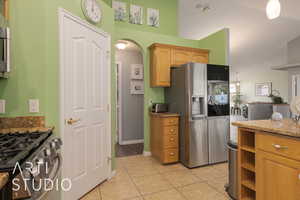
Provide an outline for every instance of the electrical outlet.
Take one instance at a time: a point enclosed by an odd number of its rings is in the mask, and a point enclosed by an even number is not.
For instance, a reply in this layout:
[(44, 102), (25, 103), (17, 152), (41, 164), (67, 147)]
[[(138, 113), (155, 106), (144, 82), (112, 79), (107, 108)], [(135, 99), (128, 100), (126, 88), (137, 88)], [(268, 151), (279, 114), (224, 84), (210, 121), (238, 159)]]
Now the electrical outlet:
[(37, 99), (29, 99), (29, 112), (32, 113), (38, 113), (39, 111), (39, 100)]
[(0, 114), (5, 114), (5, 107), (6, 101), (2, 99), (0, 99)]

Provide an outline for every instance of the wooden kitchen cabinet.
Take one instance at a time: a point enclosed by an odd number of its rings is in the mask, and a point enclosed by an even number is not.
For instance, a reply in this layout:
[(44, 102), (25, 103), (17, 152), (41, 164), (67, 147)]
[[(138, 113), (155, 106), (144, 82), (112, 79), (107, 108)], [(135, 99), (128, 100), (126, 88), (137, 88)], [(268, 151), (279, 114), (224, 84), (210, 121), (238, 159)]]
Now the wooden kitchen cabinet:
[(192, 60), (192, 52), (184, 50), (185, 49), (172, 49), (172, 66), (179, 66), (188, 62), (191, 62)]
[(260, 121), (235, 122), (232, 124), (239, 127), (238, 136), (238, 182), (239, 200), (300, 200), (300, 137), (297, 131), (295, 123), (290, 120), (283, 120), (280, 126), (270, 120), (258, 120)]
[(151, 52), (151, 64), (150, 62), (151, 68), (150, 72), (151, 76), (151, 86), (161, 87), (165, 87), (170, 86), (170, 76), (171, 56), (171, 48), (161, 46), (163, 47), (156, 48), (154, 47)]
[(257, 200), (266, 200), (268, 199), (273, 200), (300, 200), (300, 162), (277, 155), (273, 153), (263, 152), (265, 151), (257, 150), (257, 187)]
[(166, 164), (178, 162), (179, 158), (179, 133), (178, 135), (179, 127), (179, 115), (170, 113), (150, 113), (151, 123), (151, 132), (150, 136), (151, 150), (152, 156), (156, 158), (160, 162), (163, 164)]
[(189, 62), (193, 62), (208, 63), (209, 61), (209, 50), (184, 47), (156, 43), (150, 46), (151, 59), (150, 62), (150, 81), (151, 87), (170, 87), (170, 70), (171, 66), (179, 66), (185, 64)]

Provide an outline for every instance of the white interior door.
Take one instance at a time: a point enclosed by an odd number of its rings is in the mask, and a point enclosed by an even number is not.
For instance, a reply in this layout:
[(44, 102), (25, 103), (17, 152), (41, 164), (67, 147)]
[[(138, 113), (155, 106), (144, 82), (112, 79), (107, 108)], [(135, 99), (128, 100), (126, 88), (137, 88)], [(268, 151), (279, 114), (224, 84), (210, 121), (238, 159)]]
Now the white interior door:
[(66, 122), (62, 125), (63, 145), (63, 178), (70, 178), (72, 182), (72, 187), (70, 192), (64, 192), (63, 197), (64, 200), (71, 200), (78, 199), (97, 185), (109, 177), (110, 169), (110, 130), (109, 121), (110, 117), (109, 110), (109, 76), (110, 58), (109, 60), (110, 39), (107, 35), (90, 26), (81, 20), (63, 11), (60, 18), (61, 38), (61, 77), (62, 113), (61, 118)]

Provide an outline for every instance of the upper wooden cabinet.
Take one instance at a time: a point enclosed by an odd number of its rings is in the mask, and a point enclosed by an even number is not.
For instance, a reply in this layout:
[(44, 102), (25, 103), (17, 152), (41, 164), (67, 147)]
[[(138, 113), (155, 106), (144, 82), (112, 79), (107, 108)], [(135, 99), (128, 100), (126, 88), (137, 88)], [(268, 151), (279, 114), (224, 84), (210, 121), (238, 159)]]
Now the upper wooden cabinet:
[(151, 59), (150, 64), (151, 78), (150, 76), (151, 83), (151, 87), (170, 87), (170, 70), (171, 66), (179, 66), (185, 64), (189, 62), (208, 63), (209, 61), (209, 50), (200, 49), (185, 47), (171, 45), (161, 44), (156, 43), (150, 46)]

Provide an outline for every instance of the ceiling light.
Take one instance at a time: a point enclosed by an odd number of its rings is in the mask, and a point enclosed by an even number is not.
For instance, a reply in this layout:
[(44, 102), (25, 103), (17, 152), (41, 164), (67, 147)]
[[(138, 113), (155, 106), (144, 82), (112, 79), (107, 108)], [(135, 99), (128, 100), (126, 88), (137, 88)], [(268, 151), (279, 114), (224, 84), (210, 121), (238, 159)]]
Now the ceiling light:
[(280, 16), (281, 10), (281, 5), (279, 1), (280, 0), (269, 0), (269, 1), (266, 8), (267, 16), (270, 20), (274, 19)]
[(211, 9), (209, 4), (205, 3), (207, 4), (197, 3), (199, 4), (196, 4), (195, 8), (196, 6), (196, 8), (201, 10), (203, 12), (209, 11)]
[(127, 47), (127, 43), (121, 42), (120, 42), (115, 45), (117, 49), (122, 50), (123, 50)]

